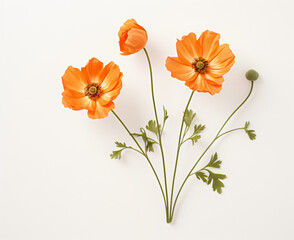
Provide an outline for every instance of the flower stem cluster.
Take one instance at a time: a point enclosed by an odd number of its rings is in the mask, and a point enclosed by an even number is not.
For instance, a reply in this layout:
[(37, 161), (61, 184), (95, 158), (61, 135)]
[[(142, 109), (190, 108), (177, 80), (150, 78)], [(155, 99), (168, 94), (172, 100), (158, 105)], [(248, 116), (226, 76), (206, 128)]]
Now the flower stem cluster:
[[(117, 149), (110, 154), (111, 159), (121, 159), (123, 150), (132, 150), (143, 156), (147, 161), (159, 186), (162, 195), (167, 223), (172, 222), (179, 197), (188, 179), (192, 176), (212, 187), (214, 191), (221, 193), (224, 186), (223, 181), (227, 176), (214, 171), (220, 169), (222, 161), (218, 159), (218, 153), (212, 155), (209, 162), (201, 169), (195, 170), (196, 166), (215, 142), (223, 136), (236, 131), (243, 130), (252, 141), (257, 137), (254, 130), (249, 129), (249, 121), (244, 126), (225, 131), (223, 129), (236, 112), (244, 105), (252, 93), (254, 83), (260, 75), (254, 70), (250, 70), (246, 73), (246, 77), (251, 83), (251, 87), (247, 96), (225, 121), (215, 136), (188, 172), (180, 187), (176, 190), (177, 172), (180, 156), (180, 149), (185, 143), (190, 142), (194, 145), (201, 139), (201, 134), (205, 129), (205, 125), (194, 123), (197, 114), (189, 107), (196, 92), (214, 95), (222, 90), (223, 77), (231, 68), (235, 61), (235, 56), (227, 44), (219, 45), (220, 34), (207, 30), (197, 38), (195, 33), (189, 33), (176, 43), (178, 57), (166, 57), (166, 67), (173, 77), (184, 82), (192, 91), (185, 108), (181, 123), (170, 191), (169, 190), (166, 163), (163, 147), (162, 137), (166, 121), (169, 117), (166, 109), (163, 106), (163, 119), (160, 123), (155, 97), (153, 75), (150, 57), (145, 47), (147, 43), (148, 37), (146, 30), (133, 19), (129, 19), (121, 27), (118, 34), (120, 50), (122, 55), (130, 55), (143, 50), (148, 62), (150, 77), (151, 96), (155, 120), (150, 120), (146, 126), (141, 128), (139, 133), (131, 132), (123, 121), (114, 110), (113, 100), (117, 98), (122, 87), (122, 74), (118, 66), (112, 62), (103, 67), (103, 63), (95, 58), (90, 59), (86, 66), (80, 69), (69, 66), (62, 78), (64, 88), (63, 101), (64, 106), (76, 110), (86, 109), (91, 119), (105, 118), (110, 111), (115, 116), (134, 142), (135, 146), (130, 146), (123, 142), (115, 142)], [(159, 146), (162, 161), (163, 181), (159, 176), (149, 157), (149, 152), (155, 152), (155, 146)]]

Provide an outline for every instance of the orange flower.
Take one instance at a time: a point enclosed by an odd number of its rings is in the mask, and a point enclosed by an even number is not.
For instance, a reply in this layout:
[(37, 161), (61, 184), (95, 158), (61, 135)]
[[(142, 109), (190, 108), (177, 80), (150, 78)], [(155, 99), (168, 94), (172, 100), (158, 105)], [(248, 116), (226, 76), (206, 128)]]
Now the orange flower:
[(118, 34), (119, 38), (119, 43), (120, 47), (121, 55), (128, 55), (133, 54), (139, 51), (144, 48), (147, 42), (148, 38), (146, 30), (141, 26), (137, 24), (137, 22), (133, 19), (128, 19), (120, 29)]
[(180, 80), (185, 81), (185, 85), (195, 91), (202, 92), (208, 92), (212, 95), (221, 92), (223, 80), (224, 82), (223, 75), (227, 73), (234, 63), (235, 56), (230, 49), (228, 44), (219, 45), (220, 34), (207, 30), (203, 32), (198, 40), (197, 39), (195, 33), (189, 33), (188, 36), (183, 36), (182, 40), (178, 40), (176, 45), (178, 57), (168, 57), (166, 60), (166, 69), (171, 72), (171, 76)]
[(84, 109), (88, 110), (88, 116), (93, 119), (104, 118), (108, 115), (109, 111), (115, 108), (113, 101), (119, 94), (122, 87), (122, 74), (119, 68), (115, 63), (111, 62), (103, 68), (103, 63), (95, 58), (89, 60), (86, 66), (80, 69), (69, 66), (62, 77), (62, 81), (64, 89), (62, 102), (64, 106), (76, 110), (80, 110)]

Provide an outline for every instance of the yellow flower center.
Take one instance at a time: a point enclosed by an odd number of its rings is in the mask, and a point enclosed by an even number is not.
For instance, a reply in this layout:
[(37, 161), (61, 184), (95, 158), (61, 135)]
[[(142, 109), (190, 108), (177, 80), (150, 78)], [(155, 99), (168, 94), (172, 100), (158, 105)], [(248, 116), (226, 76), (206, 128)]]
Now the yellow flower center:
[(208, 62), (203, 58), (201, 57), (199, 58), (195, 58), (192, 63), (192, 66), (196, 72), (203, 73), (205, 72), (208, 66)]
[(93, 100), (97, 100), (100, 97), (101, 93), (101, 88), (98, 83), (91, 83), (87, 85), (84, 90), (85, 91), (85, 95), (89, 97), (89, 98)]
[(196, 64), (196, 67), (201, 70), (205, 67), (205, 66), (204, 62), (200, 61), (199, 60)]
[(98, 91), (96, 86), (91, 86), (88, 91), (89, 91), (89, 94), (94, 95), (98, 92), (96, 91)]

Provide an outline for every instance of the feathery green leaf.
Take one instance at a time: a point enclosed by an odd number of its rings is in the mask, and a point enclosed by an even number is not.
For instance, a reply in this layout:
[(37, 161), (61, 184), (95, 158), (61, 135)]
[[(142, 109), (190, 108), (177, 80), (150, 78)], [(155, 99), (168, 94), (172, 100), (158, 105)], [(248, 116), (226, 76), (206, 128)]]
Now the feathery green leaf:
[(248, 120), (245, 124), (244, 129), (245, 127), (245, 132), (246, 132), (250, 139), (251, 140), (255, 140), (256, 138), (255, 130), (248, 130), (248, 128), (250, 124), (250, 123)]
[(112, 153), (110, 155), (111, 159), (121, 159), (121, 154), (122, 150), (126, 149), (124, 148), (122, 148), (122, 149), (114, 151), (112, 151)]
[(193, 145), (197, 142), (198, 142), (198, 140), (202, 137), (200, 135), (196, 135), (191, 137), (190, 138), (192, 142), (192, 146)]
[(206, 167), (216, 168), (220, 168), (221, 166), (222, 161), (218, 160), (218, 154), (216, 153), (212, 155), (210, 160), (208, 164), (207, 163)]
[(167, 111), (165, 107), (163, 105), (163, 109), (164, 115), (163, 122), (165, 122), (168, 118), (169, 117)]
[(145, 128), (140, 128), (141, 134), (141, 136), (145, 144), (146, 144), (147, 140), (147, 135), (145, 130), (143, 129)]
[(158, 134), (158, 130), (157, 125), (155, 120), (150, 120), (148, 123), (148, 125), (146, 125), (146, 129), (156, 134), (157, 135)]
[(191, 124), (196, 115), (197, 114), (192, 111), (194, 110), (189, 110), (187, 109), (184, 113), (184, 121), (187, 127), (190, 127)]
[(205, 125), (198, 124), (200, 125), (195, 124), (194, 129), (193, 135), (201, 133), (205, 128)]
[(110, 154), (111, 159), (121, 159), (121, 155), (122, 151), (126, 149), (126, 148), (130, 148), (131, 147), (127, 146), (125, 142), (122, 142), (124, 143), (116, 141), (115, 143), (116, 147), (121, 148), (121, 149), (113, 151), (112, 150), (111, 156)]
[[(218, 156), (216, 152), (215, 154), (213, 154), (208, 164), (203, 168), (196, 172), (195, 173), (196, 177), (209, 185), (212, 184), (213, 191), (217, 191), (220, 194), (222, 191), (222, 189), (224, 186), (223, 182), (221, 180), (225, 179), (227, 175), (214, 173), (210, 170), (207, 168), (220, 168), (222, 161), (218, 160)], [(209, 175), (207, 176), (204, 171), (207, 171)]]
[(217, 191), (220, 195), (222, 193), (222, 189), (224, 186), (223, 182), (220, 180), (226, 179), (226, 175), (222, 174), (216, 174), (212, 172), (211, 171), (206, 169), (209, 173), (207, 184), (209, 185), (211, 182), (212, 184), (213, 191)]
[(156, 143), (154, 142), (152, 142), (148, 140), (146, 144), (146, 150), (150, 152), (154, 152), (154, 147), (152, 146)]
[(125, 142), (123, 143), (117, 141), (116, 142), (115, 141), (116, 147), (125, 148), (127, 147)]
[(196, 177), (200, 180), (201, 180), (206, 183), (207, 183), (207, 178), (208, 176), (203, 172), (199, 171), (195, 173)]

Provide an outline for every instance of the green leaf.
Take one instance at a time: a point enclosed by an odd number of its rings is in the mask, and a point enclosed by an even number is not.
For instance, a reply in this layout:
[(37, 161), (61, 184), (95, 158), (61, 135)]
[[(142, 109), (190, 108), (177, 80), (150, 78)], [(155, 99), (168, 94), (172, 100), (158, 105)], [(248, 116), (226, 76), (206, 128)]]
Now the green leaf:
[(158, 128), (155, 120), (151, 120), (148, 122), (148, 126), (147, 124), (146, 129), (156, 134), (157, 136), (158, 132)]
[(184, 114), (184, 121), (187, 127), (190, 127), (191, 124), (196, 115), (197, 114), (192, 111), (194, 110), (189, 110), (187, 109)]
[(163, 109), (164, 115), (163, 122), (165, 122), (168, 118), (169, 117), (167, 111), (165, 107), (163, 105)]
[(256, 138), (255, 130), (245, 130), (248, 135), (250, 139), (251, 140), (255, 140)]
[(154, 152), (154, 148), (153, 145), (158, 143), (152, 139), (148, 138), (146, 132), (142, 127), (140, 130), (142, 134), (141, 135), (142, 138), (144, 142), (145, 146), (145, 152), (149, 151), (150, 152)]
[(216, 168), (220, 168), (221, 166), (222, 161), (218, 160), (218, 154), (216, 153), (212, 155), (210, 161), (206, 166), (207, 167)]
[(112, 151), (112, 153), (110, 155), (111, 159), (121, 159), (121, 154), (122, 150), (126, 149), (124, 148), (122, 148), (122, 149), (114, 151)]
[(121, 143), (123, 142), (120, 142), (116, 141), (115, 143), (116, 147), (121, 148), (121, 149), (114, 151), (112, 151), (111, 156), (110, 154), (111, 159), (121, 159), (121, 152), (127, 148), (131, 148), (127, 146), (125, 142)]
[(200, 180), (201, 180), (206, 183), (207, 183), (207, 178), (208, 176), (203, 172), (199, 171), (195, 173), (196, 177)]
[(117, 141), (116, 142), (115, 141), (116, 147), (125, 148), (127, 147), (125, 142), (123, 143)]
[(247, 121), (246, 120), (244, 128), (247, 129), (249, 127), (250, 123), (251, 122)]
[(201, 133), (205, 128), (205, 125), (198, 124), (200, 125), (195, 124), (194, 129), (193, 135)]
[(148, 141), (146, 145), (146, 150), (150, 152), (154, 152), (154, 147), (152, 146), (156, 143), (154, 142), (152, 142), (148, 140)]
[(164, 133), (163, 132), (163, 128), (164, 130), (165, 123), (169, 116), (168, 115), (167, 111), (163, 105), (163, 109), (164, 115), (163, 120), (162, 127), (160, 127), (160, 134)]
[(245, 132), (246, 132), (250, 139), (251, 140), (255, 140), (256, 138), (255, 130), (248, 130), (248, 128), (250, 124), (249, 120), (247, 123), (246, 121), (244, 128), (245, 128)]
[(147, 136), (146, 132), (142, 127), (140, 130), (142, 134), (141, 135), (142, 138), (145, 144), (146, 144), (147, 140)]
[(208, 185), (212, 183), (212, 185), (213, 191), (217, 191), (220, 195), (222, 191), (222, 189), (224, 186), (223, 182), (220, 180), (226, 179), (226, 175), (220, 174), (216, 174), (206, 169), (209, 173), (208, 179), (207, 183)]
[[(217, 191), (220, 195), (222, 191), (222, 189), (224, 186), (223, 182), (221, 180), (225, 179), (226, 177), (226, 175), (222, 174), (217, 174), (206, 168), (220, 168), (221, 166), (222, 161), (218, 160), (218, 156), (216, 152), (215, 154), (212, 155), (210, 160), (208, 164), (203, 168), (197, 172), (195, 173), (197, 178), (200, 180), (200, 179), (208, 185), (212, 184), (213, 191)], [(209, 175), (208, 176), (202, 171), (207, 171)]]
[(198, 140), (202, 137), (200, 135), (196, 135), (194, 136), (193, 136), (190, 138), (192, 142), (192, 146), (193, 145), (197, 142), (198, 142)]
[(147, 136), (147, 134), (145, 130), (143, 129), (145, 128), (141, 128), (141, 130), (140, 128), (141, 134), (136, 133), (132, 133), (133, 136), (137, 137), (141, 137), (144, 142), (145, 148), (145, 152), (149, 151), (150, 152), (154, 152), (154, 146), (152, 145), (156, 144), (160, 144), (158, 142), (151, 138)]
[(201, 138), (201, 135), (198, 134), (200, 133), (205, 129), (205, 125), (201, 125), (201, 124), (199, 125), (195, 124), (194, 127), (194, 131), (191, 137), (190, 138), (192, 142), (192, 146), (193, 145)]

